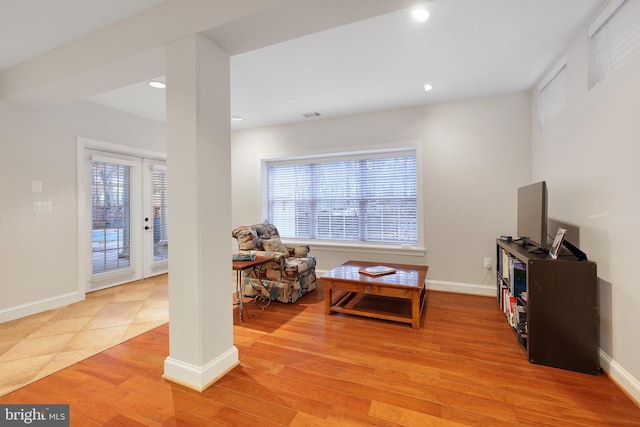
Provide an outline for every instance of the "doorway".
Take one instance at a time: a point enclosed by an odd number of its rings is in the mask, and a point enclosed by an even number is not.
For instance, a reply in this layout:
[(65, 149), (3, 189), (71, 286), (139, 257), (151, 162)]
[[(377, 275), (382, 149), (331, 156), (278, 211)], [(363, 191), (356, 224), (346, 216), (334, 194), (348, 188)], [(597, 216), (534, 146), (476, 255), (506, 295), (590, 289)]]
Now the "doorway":
[(168, 272), (168, 219), (167, 174), (165, 160), (157, 156), (132, 152), (127, 154), (125, 149), (110, 151), (105, 149), (84, 147), (79, 167), (79, 256), (81, 279), (85, 284), (84, 291), (89, 292)]

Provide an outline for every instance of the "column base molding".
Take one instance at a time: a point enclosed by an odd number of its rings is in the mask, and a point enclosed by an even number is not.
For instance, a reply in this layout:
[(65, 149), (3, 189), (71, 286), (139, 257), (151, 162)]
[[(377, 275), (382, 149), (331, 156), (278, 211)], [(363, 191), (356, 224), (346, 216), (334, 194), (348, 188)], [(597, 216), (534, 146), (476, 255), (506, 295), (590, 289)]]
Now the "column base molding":
[(169, 357), (165, 358), (163, 378), (194, 390), (200, 392), (204, 391), (231, 370), (239, 364), (238, 351), (234, 345), (233, 347), (210, 362), (205, 365), (200, 367)]

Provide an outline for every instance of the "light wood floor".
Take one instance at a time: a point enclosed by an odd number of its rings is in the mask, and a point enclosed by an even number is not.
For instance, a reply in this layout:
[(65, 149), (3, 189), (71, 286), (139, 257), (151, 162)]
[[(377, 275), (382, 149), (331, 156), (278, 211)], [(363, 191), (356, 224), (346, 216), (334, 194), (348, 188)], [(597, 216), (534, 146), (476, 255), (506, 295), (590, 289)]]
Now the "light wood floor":
[(494, 298), (430, 292), (423, 328), (417, 331), (407, 325), (343, 315), (324, 316), (322, 294), (319, 288), (291, 306), (274, 302), (264, 313), (251, 305), (245, 305), (247, 321), (240, 323), (234, 308), (234, 336), (242, 364), (201, 394), (161, 379), (164, 360), (168, 353), (168, 325), (161, 326), (0, 398), (0, 403), (70, 403), (72, 426), (104, 425), (109, 426), (168, 425), (219, 426), (518, 426), (640, 426), (640, 409), (604, 375), (593, 376), (528, 364)]

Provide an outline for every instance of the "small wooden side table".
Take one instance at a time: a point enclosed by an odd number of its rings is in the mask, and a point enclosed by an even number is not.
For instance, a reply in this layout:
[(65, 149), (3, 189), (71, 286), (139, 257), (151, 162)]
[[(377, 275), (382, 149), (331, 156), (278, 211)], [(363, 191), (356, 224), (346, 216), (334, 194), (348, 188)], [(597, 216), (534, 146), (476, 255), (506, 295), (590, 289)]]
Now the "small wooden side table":
[[(239, 309), (239, 317), (240, 321), (243, 321), (243, 302), (242, 279), (242, 272), (247, 269), (254, 268), (262, 268), (267, 262), (272, 261), (275, 257), (267, 256), (256, 256), (255, 260), (241, 261), (232, 261), (232, 267), (235, 272), (236, 270), (236, 298)], [(271, 301), (270, 297), (268, 298), (260, 293), (253, 298), (253, 302), (262, 310), (266, 309), (269, 305)], [(263, 303), (260, 305), (257, 303), (259, 302)], [(258, 278), (260, 275), (258, 272)]]

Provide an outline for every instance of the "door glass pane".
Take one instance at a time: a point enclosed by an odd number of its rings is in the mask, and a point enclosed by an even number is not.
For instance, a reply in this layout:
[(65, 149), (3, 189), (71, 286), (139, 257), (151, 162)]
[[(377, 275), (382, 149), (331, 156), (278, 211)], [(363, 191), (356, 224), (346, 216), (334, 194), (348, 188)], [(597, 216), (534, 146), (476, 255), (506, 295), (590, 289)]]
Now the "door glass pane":
[(115, 271), (132, 267), (131, 255), (131, 166), (97, 161), (92, 161), (92, 256), (93, 274), (97, 274)]
[(168, 210), (167, 187), (167, 178), (166, 169), (158, 167), (154, 167), (153, 172), (153, 193), (152, 197), (153, 213), (153, 224), (154, 246), (153, 250), (154, 258), (154, 262), (164, 261), (168, 259)]

